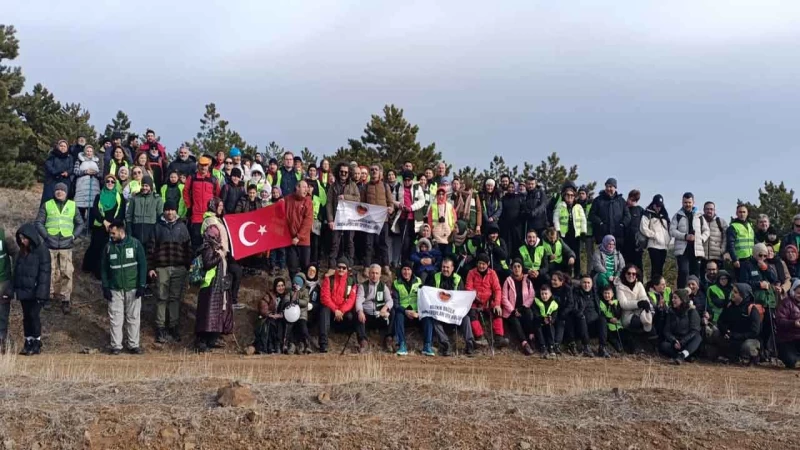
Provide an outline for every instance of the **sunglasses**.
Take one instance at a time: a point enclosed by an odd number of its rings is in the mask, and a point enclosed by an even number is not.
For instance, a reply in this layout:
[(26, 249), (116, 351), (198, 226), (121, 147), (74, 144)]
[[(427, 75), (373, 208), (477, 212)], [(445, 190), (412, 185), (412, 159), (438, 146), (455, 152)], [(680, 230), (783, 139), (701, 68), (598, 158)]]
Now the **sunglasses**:
[(377, 172), (380, 170), (377, 168), (372, 168), (371, 167), (370, 172)]
[(106, 180), (105, 184), (115, 184), (115, 181), (110, 179), (108, 180)]
[(758, 254), (757, 257), (764, 258), (765, 258), (769, 255), (765, 254)]
[(342, 175), (348, 175), (349, 173), (349, 171), (340, 171), (339, 174)]
[(800, 223), (795, 223), (792, 225), (796, 228), (800, 228)]
[(131, 173), (136, 174), (142, 174), (142, 171), (134, 171)]
[(347, 270), (347, 266), (337, 266), (337, 269), (340, 270)]
[(637, 276), (637, 273), (635, 272), (627, 272), (626, 275), (629, 276)]
[(225, 161), (224, 163), (227, 165), (232, 165), (233, 163), (233, 161)]

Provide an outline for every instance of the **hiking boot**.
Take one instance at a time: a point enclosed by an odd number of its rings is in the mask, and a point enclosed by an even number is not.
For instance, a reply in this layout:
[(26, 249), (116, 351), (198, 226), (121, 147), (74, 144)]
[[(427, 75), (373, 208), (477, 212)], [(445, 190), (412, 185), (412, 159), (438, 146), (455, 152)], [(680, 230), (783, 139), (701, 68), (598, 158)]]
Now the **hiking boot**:
[(311, 346), (310, 341), (306, 340), (304, 344), (303, 354), (305, 354), (307, 355), (312, 353), (312, 350)]
[(595, 356), (587, 344), (583, 347), (582, 354), (585, 357), (593, 358)]
[(560, 356), (562, 353), (561, 349), (559, 344), (554, 344), (556, 345), (551, 346), (549, 350), (551, 354), (554, 354)]
[(479, 347), (484, 347), (488, 346), (488, 342), (485, 337), (481, 337), (475, 340), (474, 339), (474, 344)]
[(542, 359), (548, 359), (548, 351), (546, 347), (542, 346), (538, 348)]
[(288, 346), (287, 354), (295, 354), (297, 349), (295, 344), (294, 343), (290, 343)]
[[(209, 350), (205, 342), (201, 341), (199, 341), (195, 343), (195, 349), (194, 349), (196, 353), (205, 353), (209, 351)], [(119, 350), (116, 350), (118, 353), (119, 355)]]
[(109, 354), (115, 356), (120, 355), (121, 353), (121, 349), (113, 348), (109, 350)]
[(527, 356), (531, 356), (534, 353), (528, 342), (523, 342), (521, 347), (522, 352)]
[(383, 340), (383, 350), (390, 353), (394, 352), (394, 338), (391, 336), (385, 336)]
[(129, 353), (133, 355), (141, 355), (145, 352), (144, 351), (142, 347), (136, 347), (128, 350)]
[(0, 338), (0, 355), (5, 354), (7, 349), (7, 343), (5, 339), (4, 338)]
[(369, 352), (369, 345), (368, 341), (365, 339), (359, 342), (358, 353), (360, 354), (364, 354)]
[(408, 355), (408, 351), (405, 342), (401, 342), (399, 346), (399, 348), (396, 353), (396, 355), (401, 356), (406, 356)]
[(245, 305), (237, 302), (238, 303), (234, 303), (232, 307), (233, 307), (234, 310), (240, 310), (245, 308)]
[(678, 357), (673, 358), (672, 363), (675, 365), (681, 365), (684, 359), (682, 356), (683, 355), (676, 356)]
[(35, 339), (32, 341), (31, 350), (31, 355), (37, 355), (41, 353), (41, 349), (42, 345), (40, 339)]
[(226, 346), (225, 342), (221, 338), (217, 338), (214, 342), (208, 345), (209, 348), (216, 349), (224, 349)]
[(29, 356), (32, 354), (32, 340), (26, 338), (24, 346), (20, 353), (19, 352), (20, 355)]
[(70, 301), (62, 301), (61, 304), (62, 313), (65, 315), (69, 315), (71, 312), (71, 305)]
[(611, 355), (607, 350), (605, 347), (599, 347), (597, 354), (600, 357), (605, 358), (609, 358), (612, 356)]
[(466, 342), (466, 346), (465, 351), (466, 356), (473, 356), (475, 352), (475, 343), (474, 338), (473, 340), (469, 340)]
[(578, 356), (578, 353), (575, 342), (570, 342), (567, 346), (566, 353), (567, 353), (571, 356)]
[(449, 342), (441, 342), (439, 346), (440, 356), (444, 357), (448, 357), (452, 355), (450, 348), (451, 347)]
[(425, 343), (423, 347), (422, 354), (425, 356), (429, 356), (431, 357), (436, 356), (431, 343)]
[(173, 339), (176, 342), (181, 342), (181, 338), (178, 325), (173, 327), (169, 329), (169, 334)]
[(499, 349), (507, 347), (509, 345), (509, 341), (506, 337), (502, 336), (496, 336), (495, 339), (494, 345), (496, 349)]
[(52, 299), (49, 299), (42, 304), (42, 309), (46, 311), (50, 311), (52, 302)]
[(328, 353), (328, 349), (327, 345), (325, 345), (321, 344), (319, 348), (319, 353), (324, 354)]
[(162, 344), (167, 342), (168, 340), (168, 336), (167, 332), (165, 328), (159, 328), (158, 327), (157, 332), (156, 342)]

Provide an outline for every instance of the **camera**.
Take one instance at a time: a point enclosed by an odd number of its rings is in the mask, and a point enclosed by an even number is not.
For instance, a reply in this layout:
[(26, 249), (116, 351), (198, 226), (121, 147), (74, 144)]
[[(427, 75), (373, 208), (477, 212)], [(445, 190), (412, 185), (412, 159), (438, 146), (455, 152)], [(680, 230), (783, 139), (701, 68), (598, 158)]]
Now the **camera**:
[(438, 221), (439, 223), (443, 223), (445, 222), (445, 218), (443, 217), (439, 217)]

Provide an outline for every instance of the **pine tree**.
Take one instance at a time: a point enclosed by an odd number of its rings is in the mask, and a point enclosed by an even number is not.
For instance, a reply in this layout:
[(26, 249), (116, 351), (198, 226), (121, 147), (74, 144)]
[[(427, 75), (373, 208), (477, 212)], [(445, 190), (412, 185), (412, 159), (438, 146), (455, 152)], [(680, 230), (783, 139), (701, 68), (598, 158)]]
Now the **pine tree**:
[(793, 218), (796, 214), (800, 214), (800, 204), (796, 198), (794, 190), (789, 190), (782, 181), (778, 185), (771, 181), (766, 181), (763, 188), (760, 188), (758, 192), (758, 205), (738, 200), (738, 204), (743, 204), (747, 206), (749, 211), (749, 218), (755, 222), (758, 215), (765, 214), (769, 217), (771, 225), (777, 230), (778, 234), (782, 236), (792, 228)]
[(276, 159), (278, 162), (278, 164), (280, 167), (282, 158), (286, 150), (283, 146), (281, 146), (274, 141), (270, 141), (265, 148), (265, 152), (266, 162), (272, 159)]
[(405, 118), (403, 110), (398, 108), (394, 105), (386, 105), (383, 109), (383, 116), (372, 115), (370, 121), (364, 130), (364, 135), (358, 140), (348, 139), (348, 147), (341, 147), (329, 158), (333, 161), (356, 161), (360, 164), (366, 165), (376, 163), (381, 163), (385, 169), (394, 168), (400, 168), (405, 161), (410, 161), (416, 169), (421, 170), (432, 167), (441, 160), (441, 153), (435, 151), (435, 142), (423, 147), (417, 140), (419, 126), (410, 124)]
[(306, 146), (301, 153), (301, 157), (304, 163), (304, 167), (308, 167), (312, 164), (316, 166), (318, 161), (317, 156), (310, 151)]
[(200, 120), (201, 125), (200, 130), (192, 141), (189, 146), (190, 150), (196, 155), (209, 154), (213, 156), (217, 153), (221, 151), (227, 154), (232, 147), (238, 147), (244, 154), (253, 156), (257, 150), (256, 147), (250, 145), (236, 132), (228, 128), (229, 122), (221, 118), (221, 114), (217, 112), (215, 102), (205, 105), (206, 112)]
[(15, 35), (17, 30), (12, 26), (0, 25), (0, 186), (21, 189), (30, 187), (35, 181), (35, 168), (31, 163), (19, 162), (20, 150), (32, 133), (16, 112), (16, 103), (24, 85), (24, 79), (20, 67), (10, 67), (4, 62), (14, 60), (18, 56), (19, 42)]
[[(560, 192), (562, 185), (567, 181), (571, 181), (578, 185), (578, 165), (573, 165), (568, 168), (561, 164), (560, 158), (556, 152), (553, 152), (533, 170), (539, 184), (544, 186), (545, 190), (549, 193), (554, 194)], [(597, 183), (593, 181), (585, 184), (588, 191), (592, 196)]]
[(105, 130), (102, 136), (110, 139), (115, 132), (119, 133), (123, 136), (123, 140), (127, 136), (130, 131), (131, 127), (131, 123), (126, 113), (121, 110), (119, 110), (116, 114), (115, 118), (113, 118), (110, 124), (106, 125)]

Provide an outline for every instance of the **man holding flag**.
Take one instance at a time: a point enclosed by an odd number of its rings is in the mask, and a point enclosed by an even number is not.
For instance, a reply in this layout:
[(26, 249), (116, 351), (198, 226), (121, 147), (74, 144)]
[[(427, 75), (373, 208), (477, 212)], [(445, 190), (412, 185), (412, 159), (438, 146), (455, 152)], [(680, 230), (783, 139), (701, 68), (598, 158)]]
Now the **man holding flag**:
[[(444, 327), (446, 323), (429, 316), (422, 319), (425, 338), (422, 353), (426, 356), (435, 356), (432, 346), (434, 330), (439, 341), (441, 356), (450, 356), (451, 345)], [(448, 291), (458, 291), (463, 289), (462, 277), (455, 272), (455, 263), (452, 256), (444, 256), (440, 272), (435, 274), (427, 279), (427, 286)], [(459, 332), (463, 333), (466, 344), (466, 355), (474, 355), (475, 344), (468, 314), (464, 314), (458, 326)], [(421, 293), (418, 301), (425, 303), (426, 297)], [(422, 314), (425, 308), (421, 303), (418, 308)]]

